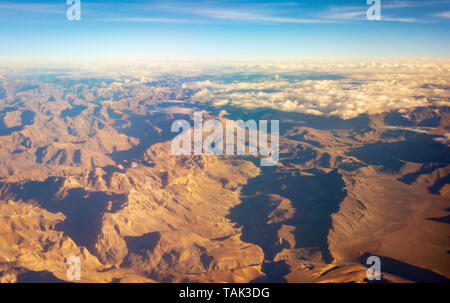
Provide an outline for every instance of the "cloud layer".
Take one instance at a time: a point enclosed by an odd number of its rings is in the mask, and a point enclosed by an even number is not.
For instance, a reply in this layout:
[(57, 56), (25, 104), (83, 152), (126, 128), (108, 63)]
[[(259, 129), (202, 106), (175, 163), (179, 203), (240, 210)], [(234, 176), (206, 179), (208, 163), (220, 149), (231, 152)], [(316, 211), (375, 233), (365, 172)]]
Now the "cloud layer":
[[(448, 62), (442, 63), (435, 62), (431, 63), (415, 62), (411, 61), (399, 64), (400, 63), (382, 62), (330, 64), (282, 65), (253, 67), (254, 70), (268, 70), (267, 74), (254, 80), (236, 81), (229, 82), (210, 80), (183, 83), (183, 88), (190, 89), (196, 92), (191, 97), (192, 101), (210, 102), (218, 107), (228, 105), (250, 109), (261, 108), (269, 108), (287, 111), (292, 111), (316, 115), (327, 115), (338, 116), (345, 119), (352, 118), (362, 114), (374, 114), (394, 110), (405, 110), (417, 107), (434, 105), (439, 106), (450, 106), (450, 85), (448, 75), (450, 66)], [(249, 73), (248, 66), (241, 66), (242, 73)]]
[[(66, 92), (72, 80), (83, 79), (93, 79), (91, 89), (76, 90), (75, 94), (87, 102), (112, 102), (125, 99), (132, 104), (146, 104), (146, 102), (171, 102), (171, 106), (178, 106), (177, 113), (183, 107), (190, 108), (206, 106), (214, 106), (226, 116), (229, 107), (248, 109), (271, 109), (315, 115), (336, 116), (345, 119), (354, 118), (361, 114), (375, 114), (396, 110), (406, 115), (409, 110), (418, 107), (450, 107), (450, 59), (385, 59), (376, 61), (359, 61), (351, 60), (336, 62), (329, 60), (315, 60), (299, 61), (289, 60), (260, 62), (235, 61), (204, 63), (139, 64), (135, 66), (117, 67), (89, 68), (71, 69), (56, 82), (51, 81), (42, 83), (30, 81), (27, 72), (3, 69), (4, 78), (0, 78), (0, 86), (11, 103), (18, 98), (38, 100), (37, 91), (25, 93), (22, 86), (39, 85), (41, 94), (54, 90), (59, 91), (52, 94), (70, 97)], [(55, 79), (51, 74), (39, 74), (40, 79)], [(24, 76), (29, 80), (18, 81)]]

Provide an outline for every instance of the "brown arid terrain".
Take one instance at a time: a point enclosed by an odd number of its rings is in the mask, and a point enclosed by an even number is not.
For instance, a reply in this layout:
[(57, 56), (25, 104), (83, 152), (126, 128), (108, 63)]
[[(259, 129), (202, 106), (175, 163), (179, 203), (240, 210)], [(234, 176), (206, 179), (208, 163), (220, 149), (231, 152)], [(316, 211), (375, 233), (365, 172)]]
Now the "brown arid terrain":
[[(192, 70), (177, 74), (167, 70), (135, 76), (138, 72), (132, 69), (115, 73), (74, 70), (70, 72), (50, 69), (46, 72), (0, 69), (0, 282), (67, 282), (67, 257), (78, 256), (81, 261), (81, 282), (366, 282), (367, 257), (380, 256), (383, 282), (448, 282), (450, 278), (450, 176), (450, 95), (449, 62), (432, 62), (377, 63), (381, 71), (368, 65), (321, 65), (265, 68), (263, 73), (252, 65), (242, 70), (237, 67), (205, 73)], [(171, 151), (171, 124), (178, 119), (192, 120), (193, 110), (203, 110), (211, 119), (280, 120), (280, 160), (276, 166), (260, 167), (259, 157), (206, 155), (178, 156)]]

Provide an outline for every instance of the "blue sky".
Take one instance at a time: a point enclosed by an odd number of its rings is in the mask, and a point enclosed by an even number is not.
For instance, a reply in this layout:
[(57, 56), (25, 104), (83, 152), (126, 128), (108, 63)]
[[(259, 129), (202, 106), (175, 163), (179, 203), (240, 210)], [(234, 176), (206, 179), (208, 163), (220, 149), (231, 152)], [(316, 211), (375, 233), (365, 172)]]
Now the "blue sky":
[(67, 0), (27, 1), (0, 0), (0, 59), (80, 59), (91, 58), (242, 58), (369, 57), (450, 57), (450, 0), (381, 0), (381, 21), (370, 21), (366, 19), (367, 0), (249, 1), (105, 1), (81, 0), (81, 21), (68, 21), (66, 17)]

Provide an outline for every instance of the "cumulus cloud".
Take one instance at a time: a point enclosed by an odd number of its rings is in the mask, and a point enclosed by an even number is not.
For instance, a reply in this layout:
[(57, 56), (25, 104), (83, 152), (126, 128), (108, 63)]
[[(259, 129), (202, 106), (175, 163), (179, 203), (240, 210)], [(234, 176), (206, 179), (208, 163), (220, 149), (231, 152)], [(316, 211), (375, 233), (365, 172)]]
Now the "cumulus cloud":
[[(128, 65), (124, 67), (101, 67), (97, 69), (75, 69), (62, 79), (73, 79), (97, 77), (111, 80), (104, 83), (100, 81), (95, 90), (95, 96), (87, 90), (83, 97), (87, 100), (101, 99), (108, 102), (126, 98), (131, 104), (138, 104), (166, 102), (190, 103), (204, 103), (209, 106), (215, 106), (219, 112), (223, 110), (229, 111), (230, 107), (250, 109), (264, 108), (303, 113), (313, 115), (336, 116), (347, 119), (356, 117), (361, 114), (376, 114), (395, 110), (405, 113), (414, 108), (431, 106), (450, 107), (450, 60), (446, 59), (397, 59), (357, 60), (341, 60), (337, 62), (330, 59), (293, 60), (289, 59), (271, 60), (208, 62), (201, 64), (197, 62), (181, 62)], [(11, 86), (17, 79), (17, 71), (6, 71), (3, 87)], [(49, 84), (41, 83), (41, 90), (50, 89), (61, 84)], [(36, 100), (36, 96), (22, 93), (20, 97)], [(22, 76), (28, 75), (26, 71)]]
[(432, 127), (409, 127), (391, 126), (383, 126), (384, 129), (395, 130), (402, 130), (414, 132), (424, 134), (429, 134), (431, 130), (435, 129)]
[(443, 137), (434, 138), (436, 139), (434, 140), (443, 144), (449, 145), (450, 147), (450, 133), (447, 133), (443, 135)]
[[(370, 62), (297, 65), (292, 66), (278, 65), (265, 67), (272, 71), (261, 77), (256, 77), (252, 80), (226, 82), (209, 80), (183, 83), (183, 87), (197, 91), (191, 98), (195, 101), (210, 102), (218, 107), (228, 105), (250, 109), (261, 108), (269, 108), (287, 111), (292, 111), (316, 115), (325, 115), (338, 116), (344, 119), (353, 118), (361, 114), (375, 114), (395, 110), (402, 110), (431, 105), (450, 106), (450, 85), (448, 77), (443, 76), (448, 72), (450, 65), (446, 63), (411, 61), (397, 63), (387, 62)], [(265, 69), (260, 67), (252, 67), (260, 72)], [(248, 65), (244, 72), (248, 72)], [(273, 71), (277, 74), (272, 76)]]

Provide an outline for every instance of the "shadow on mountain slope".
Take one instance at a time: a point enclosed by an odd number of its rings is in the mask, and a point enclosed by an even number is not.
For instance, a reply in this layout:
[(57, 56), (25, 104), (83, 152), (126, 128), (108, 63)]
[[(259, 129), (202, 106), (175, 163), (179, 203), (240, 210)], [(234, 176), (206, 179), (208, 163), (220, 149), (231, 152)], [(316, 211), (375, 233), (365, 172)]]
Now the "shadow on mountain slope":
[[(308, 248), (317, 249), (321, 252), (323, 261), (328, 262), (333, 260), (328, 248), (327, 237), (332, 223), (331, 214), (338, 211), (340, 202), (346, 197), (345, 184), (339, 173), (335, 170), (327, 174), (319, 172), (315, 175), (309, 176), (302, 175), (297, 171), (279, 171), (274, 168), (262, 168), (262, 174), (255, 178), (250, 180), (248, 184), (243, 187), (242, 194), (242, 203), (231, 209), (229, 217), (239, 226), (243, 226), (242, 235), (242, 241), (253, 243), (263, 248), (266, 261), (272, 261), (276, 254), (284, 248), (292, 248), (288, 243), (279, 240), (278, 231), (282, 224), (290, 225), (295, 227), (294, 233), (296, 248)], [(275, 194), (290, 200), (295, 211), (293, 217), (282, 222), (269, 224), (269, 217), (274, 208), (266, 197), (270, 194)], [(271, 275), (274, 266), (266, 266), (267, 270), (266, 275)]]
[[(388, 273), (414, 282), (423, 283), (446, 283), (450, 282), (450, 280), (444, 276), (438, 274), (430, 270), (425, 269), (408, 264), (388, 257), (383, 256), (379, 256), (381, 263), (381, 273)], [(366, 253), (360, 256), (360, 261), (363, 265), (371, 255), (370, 253)]]
[(54, 213), (61, 212), (65, 215), (66, 219), (62, 222), (56, 225), (54, 229), (62, 231), (74, 241), (78, 246), (84, 246), (92, 251), (97, 235), (101, 226), (101, 220), (103, 212), (106, 212), (109, 204), (113, 205), (111, 211), (118, 210), (127, 199), (126, 195), (117, 194), (105, 192), (93, 192), (87, 191), (81, 188), (75, 188), (69, 189), (61, 193), (60, 189), (64, 180), (53, 177), (42, 182), (38, 181), (32, 181), (25, 183), (18, 183), (0, 184), (0, 198), (4, 200), (13, 199), (13, 200), (34, 201), (42, 208)]

